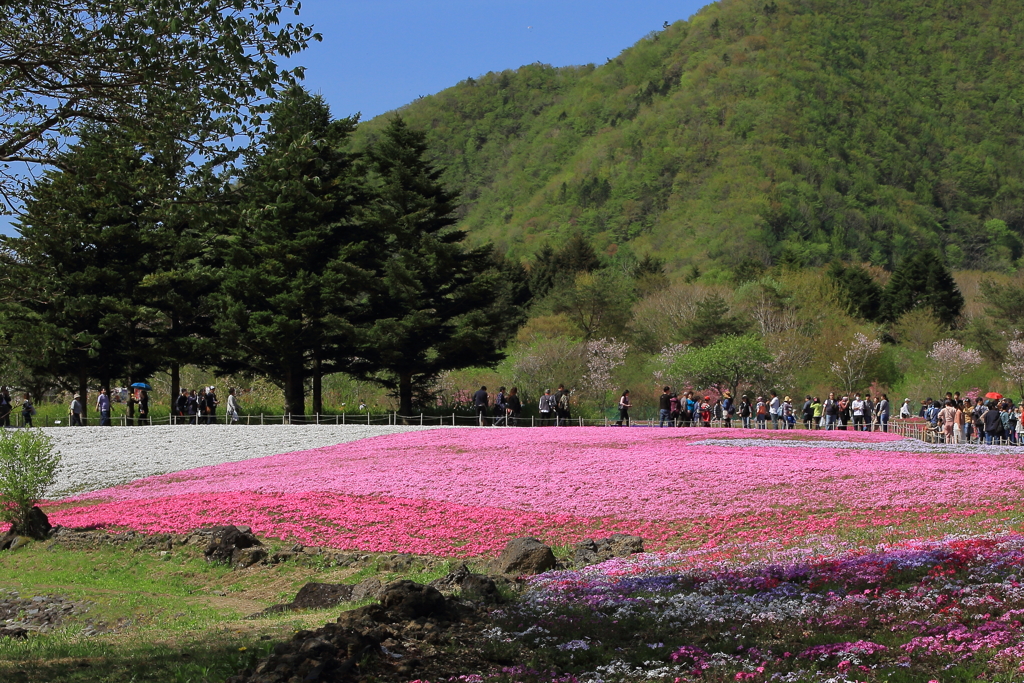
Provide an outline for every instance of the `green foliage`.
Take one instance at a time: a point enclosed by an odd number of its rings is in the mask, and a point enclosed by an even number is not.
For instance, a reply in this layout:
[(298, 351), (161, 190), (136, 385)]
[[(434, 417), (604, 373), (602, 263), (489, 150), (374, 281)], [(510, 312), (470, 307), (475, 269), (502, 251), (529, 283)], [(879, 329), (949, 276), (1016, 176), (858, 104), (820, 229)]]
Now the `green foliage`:
[[(572, 230), (588, 235), (599, 250), (629, 242), (662, 257), (676, 273), (698, 263), (705, 274), (717, 268), (753, 280), (742, 264), (824, 265), (836, 259), (892, 268), (925, 246), (940, 249), (954, 268), (1007, 270), (1015, 262), (1024, 225), (1024, 162), (1017, 142), (1024, 133), (1024, 53), (1006, 47), (1024, 30), (1024, 14), (1017, 3), (1000, 0), (962, 4), (891, 0), (882, 3), (772, 2), (740, 0), (710, 4), (693, 17), (641, 40), (605, 65), (557, 68), (536, 64), (476, 78), (410, 104), (402, 113), (412, 126), (429, 131), (433, 157), (445, 170), (444, 178), (466, 198), (461, 224), (475, 239), (491, 241), (517, 259), (526, 257)], [(374, 119), (359, 136), (369, 141), (387, 122)]]
[(579, 272), (571, 281), (560, 280), (560, 286), (551, 292), (547, 302), (555, 313), (565, 314), (576, 327), (583, 338), (587, 339), (619, 336), (630, 319), (630, 308), (633, 300), (632, 283), (617, 271), (610, 269), (602, 269), (592, 272)]
[(358, 331), (362, 339), (357, 358), (348, 364), (349, 371), (398, 391), (400, 413), (410, 416), (414, 389), (423, 388), (442, 371), (497, 362), (502, 356), (494, 337), (508, 334), (504, 311), (494, 301), (494, 292), (501, 284), (500, 274), (495, 270), (490, 247), (471, 249), (463, 243), (465, 232), (454, 227), (457, 195), (448, 191), (440, 181), (440, 173), (425, 158), (427, 150), (425, 135), (408, 127), (400, 117), (395, 117), (367, 154), (373, 195), (367, 218), (373, 232), (385, 241), (376, 252), (373, 268), (378, 279), (368, 293), (369, 310), (376, 312), (372, 322)]
[(47, 490), (56, 480), (56, 476), (61, 467), (60, 452), (53, 449), (51, 438), (38, 429), (31, 430), (27, 429), (13, 430), (0, 429), (0, 518), (13, 524), (15, 529), (24, 531), (28, 529), (29, 514), (35, 504), (42, 500)]
[(688, 378), (695, 387), (716, 387), (730, 390), (735, 397), (743, 384), (759, 387), (767, 383), (770, 376), (768, 365), (774, 358), (765, 346), (764, 341), (755, 335), (726, 336), (703, 348), (691, 349), (679, 357), (669, 369), (669, 376)]
[(857, 266), (847, 266), (835, 260), (830, 266), (827, 272), (828, 276), (835, 284), (849, 313), (867, 321), (873, 321), (879, 318), (882, 296), (882, 287), (878, 285), (867, 271)]
[(995, 321), (1006, 327), (1013, 328), (1024, 328), (1024, 287), (1014, 284), (1002, 283), (997, 285), (990, 279), (984, 279), (980, 284), (980, 289), (985, 306), (985, 313)]
[(557, 286), (564, 286), (574, 278), (577, 273), (588, 273), (601, 267), (601, 262), (589, 240), (579, 233), (575, 233), (556, 253), (549, 245), (542, 248), (535, 258), (530, 271), (530, 291), (535, 298), (540, 299)]
[(356, 122), (351, 119), (333, 120), (324, 100), (297, 87), (290, 89), (275, 107), (270, 123), (271, 129), (259, 150), (252, 150), (231, 210), (226, 212), (224, 234), (218, 243), (220, 289), (215, 298), (216, 328), (229, 354), (218, 362), (227, 371), (247, 370), (271, 377), (285, 392), (285, 412), (298, 415), (305, 414), (305, 379), (326, 372), (353, 353), (349, 325), (366, 307), (367, 268), (371, 243), (365, 230), (357, 230), (356, 201), (360, 191), (352, 169), (352, 158), (340, 149)]
[(9, 175), (9, 162), (54, 163), (63, 138), (75, 136), (82, 124), (116, 125), (142, 145), (172, 130), (194, 150), (222, 154), (230, 150), (224, 139), (234, 134), (251, 132), (260, 128), (261, 101), (278, 86), (300, 76), (303, 69), (279, 70), (273, 58), (292, 55), (321, 37), (302, 24), (278, 25), (283, 12), (298, 9), (298, 0), (71, 0), (30, 0), (7, 5), (0, 17), (0, 93), (0, 159), (3, 176), (0, 186), (8, 199), (16, 184)]
[(930, 308), (938, 320), (947, 326), (954, 326), (963, 308), (964, 300), (951, 273), (947, 268), (939, 254), (932, 250), (925, 249), (918, 252), (903, 262), (893, 273), (883, 292), (880, 314), (883, 319), (893, 321), (908, 312), (921, 307)]
[(748, 329), (749, 325), (739, 317), (730, 314), (729, 305), (719, 294), (713, 294), (703, 299), (697, 303), (694, 317), (687, 325), (680, 330), (680, 337), (692, 346), (699, 348), (713, 344), (719, 337), (733, 335), (740, 335)]

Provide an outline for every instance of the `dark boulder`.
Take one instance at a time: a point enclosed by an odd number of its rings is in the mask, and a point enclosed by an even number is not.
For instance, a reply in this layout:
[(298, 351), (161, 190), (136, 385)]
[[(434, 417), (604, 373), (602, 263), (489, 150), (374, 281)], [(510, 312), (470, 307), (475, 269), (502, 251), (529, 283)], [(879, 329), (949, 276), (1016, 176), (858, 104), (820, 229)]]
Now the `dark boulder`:
[(242, 530), (232, 525), (213, 527), (210, 531), (210, 539), (204, 554), (207, 561), (212, 562), (235, 563), (234, 558), (235, 551), (261, 546), (261, 542), (244, 526)]
[(23, 536), (37, 540), (44, 540), (48, 538), (50, 533), (53, 528), (48, 519), (46, 514), (38, 507), (33, 507), (29, 512), (26, 524), (12, 524), (7, 534), (0, 538), (0, 549), (6, 549), (16, 537)]
[(425, 617), (434, 617), (441, 618), (447, 616), (449, 611), (445, 597), (436, 589), (430, 586), (406, 580), (399, 580), (386, 585), (381, 596), (381, 605), (385, 610), (394, 614), (400, 618), (409, 620)]
[(556, 561), (551, 548), (534, 537), (511, 539), (500, 555), (492, 564), (492, 569), (495, 573), (511, 575), (519, 575), (538, 574), (556, 567)]
[(308, 583), (299, 590), (291, 605), (296, 609), (321, 609), (330, 608), (351, 600), (354, 586), (344, 584)]

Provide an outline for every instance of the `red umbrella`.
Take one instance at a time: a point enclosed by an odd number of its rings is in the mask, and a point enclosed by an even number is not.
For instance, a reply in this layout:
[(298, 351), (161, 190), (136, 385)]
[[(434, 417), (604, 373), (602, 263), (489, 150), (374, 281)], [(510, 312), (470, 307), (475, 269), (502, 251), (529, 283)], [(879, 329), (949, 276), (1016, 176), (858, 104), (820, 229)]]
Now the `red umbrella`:
[(997, 400), (1001, 399), (1004, 397), (1002, 395), (996, 392), (990, 392), (985, 395), (985, 398)]

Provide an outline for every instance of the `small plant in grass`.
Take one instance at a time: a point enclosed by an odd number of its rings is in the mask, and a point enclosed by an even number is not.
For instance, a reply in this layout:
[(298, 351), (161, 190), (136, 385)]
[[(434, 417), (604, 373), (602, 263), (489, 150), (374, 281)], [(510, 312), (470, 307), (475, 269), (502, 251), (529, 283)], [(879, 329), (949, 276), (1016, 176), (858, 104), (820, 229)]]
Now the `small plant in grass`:
[(26, 535), (32, 535), (32, 526), (30, 522), (33, 507), (43, 498), (46, 491), (55, 481), (61, 466), (60, 452), (54, 449), (51, 438), (38, 429), (25, 429), (16, 431), (0, 430), (0, 519), (12, 523), (13, 530)]

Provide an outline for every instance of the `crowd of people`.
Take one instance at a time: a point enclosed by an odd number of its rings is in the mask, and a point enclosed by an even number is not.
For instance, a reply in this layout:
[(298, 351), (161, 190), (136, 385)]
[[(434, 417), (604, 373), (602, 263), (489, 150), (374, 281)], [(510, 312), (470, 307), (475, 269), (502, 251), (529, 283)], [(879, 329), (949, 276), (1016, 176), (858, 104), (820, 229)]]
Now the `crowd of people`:
[[(521, 418), (523, 405), (517, 386), (507, 390), (504, 386), (500, 387), (492, 403), (486, 386), (482, 386), (473, 396), (472, 400), (478, 425), (517, 426)], [(563, 385), (559, 385), (557, 390), (553, 395), (550, 389), (546, 389), (539, 399), (538, 406), (540, 426), (568, 426), (570, 417), (570, 393)]]

